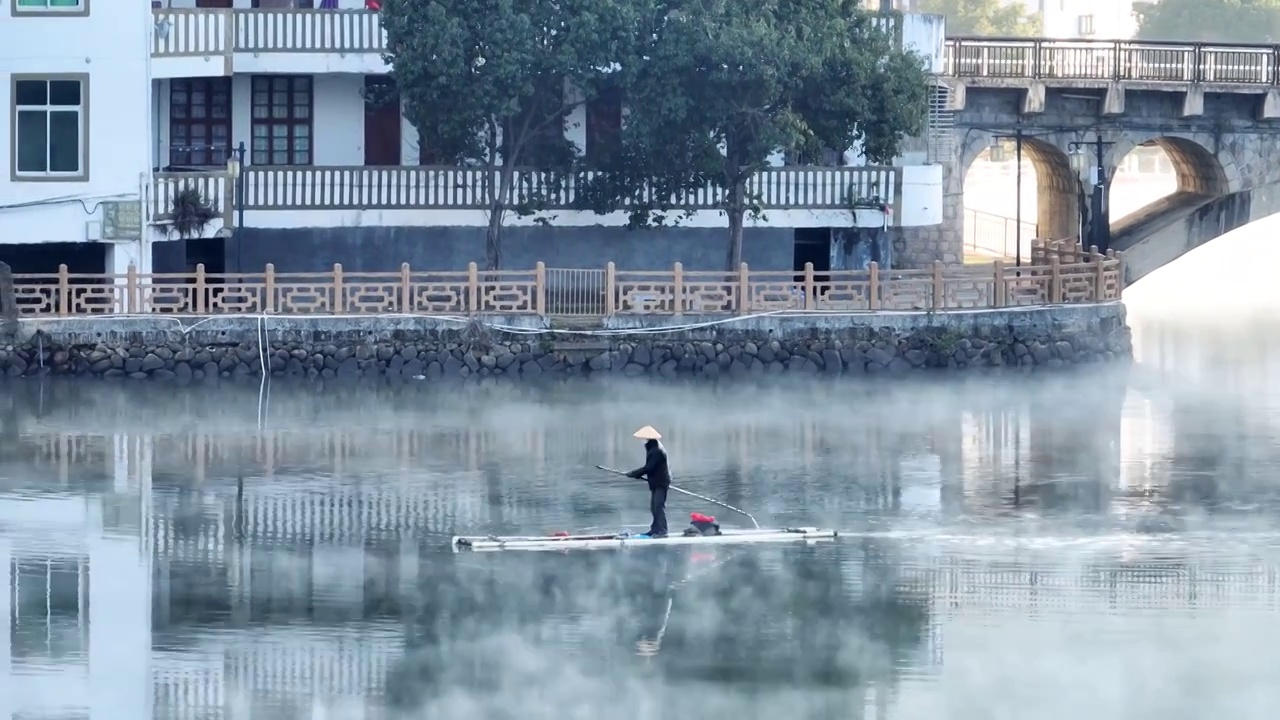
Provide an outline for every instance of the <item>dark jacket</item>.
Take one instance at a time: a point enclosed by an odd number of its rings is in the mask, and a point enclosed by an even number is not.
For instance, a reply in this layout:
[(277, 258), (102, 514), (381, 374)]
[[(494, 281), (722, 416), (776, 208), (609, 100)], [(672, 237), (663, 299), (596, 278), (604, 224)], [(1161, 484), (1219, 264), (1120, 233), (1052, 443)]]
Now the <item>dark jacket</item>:
[(646, 460), (644, 466), (628, 473), (629, 477), (638, 479), (642, 478), (647, 479), (650, 490), (661, 488), (668, 488), (671, 484), (671, 479), (668, 464), (667, 454), (658, 441), (649, 439), (645, 444), (646, 452)]

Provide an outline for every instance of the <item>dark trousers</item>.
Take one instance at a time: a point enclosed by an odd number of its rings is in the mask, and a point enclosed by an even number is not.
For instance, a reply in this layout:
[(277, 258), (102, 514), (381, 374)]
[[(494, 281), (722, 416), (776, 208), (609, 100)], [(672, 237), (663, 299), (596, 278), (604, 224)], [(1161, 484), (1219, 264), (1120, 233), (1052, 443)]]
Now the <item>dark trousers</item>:
[(665, 514), (665, 504), (668, 493), (668, 488), (651, 489), (651, 499), (650, 508), (652, 516), (652, 523), (649, 532), (650, 535), (666, 535), (668, 532), (667, 522)]

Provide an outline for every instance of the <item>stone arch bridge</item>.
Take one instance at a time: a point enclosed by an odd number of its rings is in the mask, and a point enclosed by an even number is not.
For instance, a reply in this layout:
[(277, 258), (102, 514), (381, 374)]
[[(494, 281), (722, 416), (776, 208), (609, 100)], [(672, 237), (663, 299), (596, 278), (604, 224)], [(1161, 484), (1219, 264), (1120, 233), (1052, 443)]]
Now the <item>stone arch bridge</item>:
[[(1210, 46), (1186, 43), (1028, 39), (1012, 40), (949, 38), (946, 42), (946, 106), (954, 125), (952, 150), (945, 162), (943, 246), (952, 255), (962, 251), (964, 178), (973, 161), (999, 137), (1023, 133), (1023, 155), (1035, 166), (1038, 185), (1037, 235), (1048, 239), (1078, 238), (1082, 203), (1081, 184), (1067, 154), (1070, 144), (1101, 138), (1106, 144), (1103, 161), (1110, 179), (1121, 161), (1136, 147), (1157, 145), (1166, 151), (1177, 174), (1177, 191), (1125, 217), (1111, 217), (1112, 248), (1127, 253), (1127, 282), (1134, 282), (1191, 249), (1250, 222), (1280, 211), (1280, 47)], [(1093, 149), (1087, 149), (1090, 163), (1096, 163)]]

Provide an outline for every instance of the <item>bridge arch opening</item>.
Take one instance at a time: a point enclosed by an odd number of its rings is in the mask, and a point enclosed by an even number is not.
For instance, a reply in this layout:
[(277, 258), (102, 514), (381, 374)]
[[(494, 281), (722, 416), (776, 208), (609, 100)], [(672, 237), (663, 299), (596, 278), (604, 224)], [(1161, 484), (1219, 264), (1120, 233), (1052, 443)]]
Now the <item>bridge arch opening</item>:
[(1108, 198), (1113, 237), (1135, 231), (1181, 210), (1187, 211), (1230, 192), (1230, 182), (1222, 165), (1211, 151), (1195, 141), (1176, 136), (1164, 136), (1150, 139), (1136, 145), (1122, 157), (1117, 158), (1110, 184)]
[(1042, 139), (1024, 138), (1022, 142), (1022, 183), (1019, 189), (1016, 149), (1012, 141), (996, 142), (980, 151), (965, 169), (963, 177), (963, 233), (966, 258), (970, 261), (1015, 260), (1020, 255), (1023, 262), (1030, 262), (1033, 239), (1070, 239), (1078, 234), (1079, 212), (1079, 181), (1067, 155), (1052, 144)]

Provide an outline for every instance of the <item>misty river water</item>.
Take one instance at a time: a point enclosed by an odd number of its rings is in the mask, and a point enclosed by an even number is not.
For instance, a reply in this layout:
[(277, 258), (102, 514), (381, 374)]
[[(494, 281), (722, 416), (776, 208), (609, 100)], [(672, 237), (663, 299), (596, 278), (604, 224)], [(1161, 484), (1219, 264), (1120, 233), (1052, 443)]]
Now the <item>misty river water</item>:
[[(1280, 364), (1274, 324), (1235, 313), (1233, 324), (1134, 310), (1139, 360), (1132, 368), (862, 385), (842, 382), (708, 388), (580, 383), (540, 389), (501, 385), (448, 388), (189, 387), (25, 382), (0, 387), (0, 554), (9, 559), (8, 623), (0, 645), (0, 717), (29, 718), (672, 718), (1078, 719), (1271, 718), (1280, 699), (1280, 522), (1280, 393), (1268, 381)], [(644, 485), (602, 474), (594, 466), (635, 467), (643, 455), (631, 432), (648, 423), (664, 432), (677, 484), (751, 511), (766, 526), (809, 524), (841, 529), (839, 541), (805, 546), (729, 546), (556, 553), (453, 553), (450, 535), (615, 528), (647, 522)], [(674, 495), (668, 509), (677, 530), (691, 511), (710, 512), (729, 527), (746, 520)]]

